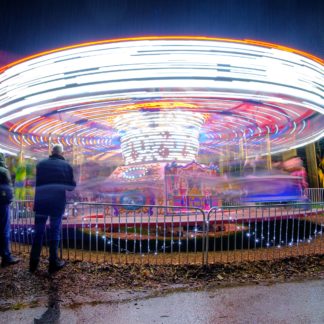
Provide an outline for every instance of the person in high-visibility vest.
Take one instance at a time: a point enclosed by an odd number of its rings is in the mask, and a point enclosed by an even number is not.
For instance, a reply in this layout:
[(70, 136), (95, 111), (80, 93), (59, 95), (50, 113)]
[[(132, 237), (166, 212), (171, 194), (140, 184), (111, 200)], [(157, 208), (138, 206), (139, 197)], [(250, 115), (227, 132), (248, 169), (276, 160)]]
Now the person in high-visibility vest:
[(15, 196), (17, 200), (25, 200), (26, 198), (26, 191), (25, 187), (26, 175), (26, 166), (23, 160), (19, 161), (17, 167), (16, 167), (15, 186)]
[(320, 161), (318, 168), (319, 182), (319, 186), (320, 188), (324, 188), (324, 156), (323, 156)]

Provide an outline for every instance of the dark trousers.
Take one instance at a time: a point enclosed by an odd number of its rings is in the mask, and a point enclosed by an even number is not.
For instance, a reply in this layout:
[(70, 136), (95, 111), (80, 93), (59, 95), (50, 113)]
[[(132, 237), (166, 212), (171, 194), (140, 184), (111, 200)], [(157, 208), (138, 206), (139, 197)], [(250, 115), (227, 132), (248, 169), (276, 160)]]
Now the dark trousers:
[(42, 248), (44, 234), (46, 229), (46, 223), (49, 216), (50, 220), (50, 224), (49, 243), (49, 262), (55, 262), (58, 258), (58, 250), (60, 239), (61, 228), (62, 220), (62, 213), (53, 213), (55, 214), (45, 215), (35, 214), (35, 220), (34, 235), (32, 247), (30, 255), (30, 259), (35, 261), (39, 261), (40, 256)]
[(0, 256), (4, 259), (10, 259), (11, 255), (10, 248), (10, 242), (9, 244), (10, 238), (10, 222), (9, 205), (0, 205)]

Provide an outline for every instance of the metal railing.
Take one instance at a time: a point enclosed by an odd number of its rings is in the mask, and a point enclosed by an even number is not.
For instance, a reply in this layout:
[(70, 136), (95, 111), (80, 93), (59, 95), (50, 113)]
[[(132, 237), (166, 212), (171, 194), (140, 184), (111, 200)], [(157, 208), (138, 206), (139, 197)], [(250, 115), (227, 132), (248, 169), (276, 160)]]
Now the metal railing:
[(310, 202), (324, 202), (324, 188), (307, 188), (309, 189), (305, 189), (305, 196), (309, 198)]
[[(63, 219), (61, 236), (62, 248), (62, 257), (71, 260), (78, 260), (117, 263), (166, 264), (203, 263), (203, 250), (205, 245), (206, 221), (204, 211), (198, 208), (189, 208), (148, 205), (143, 206), (100, 203), (75, 202), (77, 203), (68, 204)], [(32, 241), (33, 229), (33, 216), (31, 202), (25, 201), (23, 202), (15, 202), (12, 206), (12, 234), (13, 248), (27, 252)], [(47, 248), (44, 255), (48, 254)]]
[(324, 253), (323, 233), (324, 227), (324, 203), (295, 203), (291, 204), (272, 204), (244, 206), (245, 205), (222, 208), (212, 208), (207, 214), (206, 244), (204, 260), (204, 264), (220, 262), (239, 262), (258, 259), (267, 260), (288, 256), (320, 253)]
[[(116, 264), (134, 263), (145, 264), (210, 264), (214, 263), (263, 259), (268, 260), (288, 256), (324, 253), (323, 235), (324, 223), (324, 202), (279, 204), (228, 206), (211, 208), (208, 212), (198, 208), (147, 205), (141, 206), (100, 203), (77, 202), (68, 204), (63, 219), (61, 238), (61, 255), (64, 259)], [(34, 204), (30, 201), (16, 201), (11, 206), (11, 226), (12, 250), (20, 252), (29, 252), (33, 237), (34, 214), (32, 210)], [(48, 239), (46, 231), (44, 255), (48, 255), (47, 243)]]

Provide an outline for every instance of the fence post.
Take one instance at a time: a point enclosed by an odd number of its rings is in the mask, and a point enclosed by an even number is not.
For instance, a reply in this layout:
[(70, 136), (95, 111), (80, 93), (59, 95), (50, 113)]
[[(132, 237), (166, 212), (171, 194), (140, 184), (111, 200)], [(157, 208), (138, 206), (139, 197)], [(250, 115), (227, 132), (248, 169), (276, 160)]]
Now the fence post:
[(210, 209), (207, 214), (207, 219), (204, 211), (202, 211), (203, 215), (203, 240), (202, 244), (203, 260), (203, 266), (207, 266), (208, 264), (208, 259), (209, 241), (209, 217)]

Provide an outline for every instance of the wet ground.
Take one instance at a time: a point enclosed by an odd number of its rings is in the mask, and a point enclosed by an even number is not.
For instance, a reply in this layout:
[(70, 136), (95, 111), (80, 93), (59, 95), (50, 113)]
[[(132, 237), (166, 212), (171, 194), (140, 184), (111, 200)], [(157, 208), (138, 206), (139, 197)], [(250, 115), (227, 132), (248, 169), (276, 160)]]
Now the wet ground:
[(21, 262), (11, 267), (0, 268), (0, 323), (108, 323), (257, 323), (324, 323), (322, 307), (324, 278), (324, 254), (283, 258), (272, 260), (258, 260), (235, 263), (215, 263), (206, 267), (199, 265), (145, 264), (121, 264), (95, 263), (86, 261), (68, 262), (67, 266), (54, 275), (49, 275), (47, 271), (48, 262), (44, 256), (41, 261), (39, 270), (34, 274), (28, 273), (28, 253), (20, 252)]
[(69, 307), (62, 307), (59, 300), (55, 294), (49, 297), (48, 307), (25, 308), (18, 310), (11, 310), (0, 313), (0, 323), (9, 323), (115, 323), (121, 324), (132, 323), (324, 323), (324, 280), (313, 280), (315, 281), (296, 282), (267, 285), (258, 285), (230, 288), (217, 288), (195, 291), (175, 292), (161, 296), (133, 295), (126, 291), (117, 291), (112, 293), (100, 302), (70, 305)]

